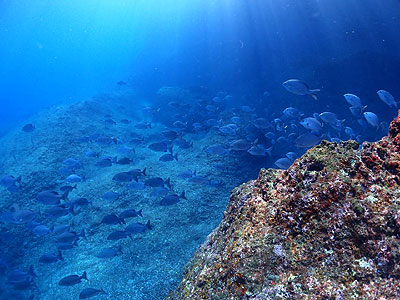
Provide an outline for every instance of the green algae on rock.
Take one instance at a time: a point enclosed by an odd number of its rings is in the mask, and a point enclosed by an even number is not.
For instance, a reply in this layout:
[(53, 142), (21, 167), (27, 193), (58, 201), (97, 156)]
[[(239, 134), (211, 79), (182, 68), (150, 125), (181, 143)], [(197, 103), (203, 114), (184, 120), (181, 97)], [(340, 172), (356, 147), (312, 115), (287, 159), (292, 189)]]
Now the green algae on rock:
[(242, 185), (233, 191), (221, 224), (209, 236), (207, 240), (197, 251), (186, 267), (180, 286), (166, 298), (171, 300), (194, 299), (400, 299), (400, 293), (400, 146), (400, 115), (391, 124), (388, 136), (375, 143), (364, 143), (361, 151), (357, 142), (330, 143), (325, 141), (308, 151), (287, 170), (261, 170), (258, 179)]

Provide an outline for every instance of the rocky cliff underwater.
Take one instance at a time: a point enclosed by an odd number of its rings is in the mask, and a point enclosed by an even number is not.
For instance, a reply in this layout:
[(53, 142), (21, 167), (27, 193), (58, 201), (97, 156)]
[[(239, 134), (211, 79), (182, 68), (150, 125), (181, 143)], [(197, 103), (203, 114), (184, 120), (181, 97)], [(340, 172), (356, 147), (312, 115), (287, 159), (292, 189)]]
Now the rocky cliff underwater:
[(258, 179), (242, 185), (233, 191), (221, 224), (213, 231), (188, 264), (179, 288), (167, 299), (382, 299), (399, 299), (400, 257), (400, 185), (400, 114), (391, 124), (388, 136), (375, 143), (363, 143), (361, 151), (357, 142), (352, 141), (337, 143), (323, 142), (296, 160), (288, 170), (261, 169)]

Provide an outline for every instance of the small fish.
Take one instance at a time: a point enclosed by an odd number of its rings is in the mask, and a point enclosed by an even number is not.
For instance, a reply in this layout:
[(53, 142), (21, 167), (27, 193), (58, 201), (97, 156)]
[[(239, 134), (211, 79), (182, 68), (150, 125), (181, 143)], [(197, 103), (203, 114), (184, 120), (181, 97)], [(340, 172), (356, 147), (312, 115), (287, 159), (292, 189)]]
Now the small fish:
[(33, 233), (37, 236), (44, 236), (50, 233), (52, 231), (45, 225), (38, 225), (32, 229), (32, 233)]
[(215, 144), (206, 148), (206, 152), (212, 155), (217, 155), (221, 156), (228, 155), (230, 151), (222, 144)]
[(146, 187), (147, 186), (154, 187), (160, 187), (165, 185), (171, 188), (170, 178), (166, 179), (168, 180), (163, 180), (162, 178), (158, 177), (154, 177), (149, 179), (148, 178), (145, 182)]
[(207, 177), (198, 175), (194, 175), (196, 176), (192, 176), (188, 181), (195, 184), (207, 184), (209, 183), (209, 179)]
[(175, 204), (179, 202), (181, 198), (182, 199), (186, 199), (187, 200), (186, 196), (184, 191), (180, 194), (182, 195), (172, 194), (165, 197), (160, 201), (160, 205), (165, 206), (167, 206)]
[(377, 115), (375, 113), (371, 112), (364, 112), (363, 114), (365, 118), (369, 125), (371, 125), (373, 127), (378, 127), (379, 123), (379, 119)]
[(390, 107), (393, 108), (398, 108), (398, 104), (395, 100), (393, 96), (388, 92), (384, 90), (379, 90), (377, 93), (380, 99)]
[(151, 144), (147, 147), (151, 150), (155, 152), (168, 152), (172, 153), (172, 145), (168, 144), (165, 142), (156, 142)]
[(64, 232), (56, 236), (56, 241), (59, 243), (73, 243), (77, 241), (82, 237), (86, 237), (85, 231), (83, 229), (80, 234), (78, 234), (75, 232), (68, 232), (70, 231)]
[(299, 136), (295, 141), (295, 145), (298, 147), (303, 148), (307, 148), (312, 147), (320, 143), (322, 139), (319, 137), (311, 133), (307, 133)]
[(131, 236), (130, 234), (125, 232), (126, 231), (116, 231), (112, 232), (112, 233), (108, 235), (107, 240), (118, 240), (128, 238), (128, 237), (131, 238)]
[(139, 181), (137, 182), (131, 182), (128, 186), (127, 185), (128, 189), (132, 190), (136, 190), (136, 191), (140, 190), (144, 190), (145, 188), (145, 183), (143, 181)]
[(120, 123), (126, 124), (129, 124), (131, 121), (127, 119), (122, 119), (121, 118)]
[(85, 288), (84, 291), (83, 289), (79, 295), (79, 299), (87, 299), (96, 296), (100, 294), (106, 294), (106, 293), (103, 289)]
[(240, 139), (233, 141), (230, 145), (230, 149), (236, 151), (247, 151), (252, 145), (253, 144), (246, 139)]
[(58, 235), (65, 232), (69, 231), (70, 227), (70, 225), (60, 224), (61, 225), (56, 225), (54, 226), (52, 232), (57, 235)]
[(83, 166), (82, 162), (74, 158), (67, 158), (61, 163), (65, 166), (72, 169), (82, 169), (83, 167)]
[(236, 135), (238, 130), (238, 126), (235, 124), (230, 124), (223, 126), (219, 128), (219, 131), (225, 135), (232, 136)]
[(139, 223), (133, 223), (129, 225), (125, 228), (125, 232), (126, 232), (129, 234), (133, 234), (142, 233), (146, 231), (147, 230), (152, 230), (152, 227), (150, 223), (150, 220), (147, 220), (149, 221), (145, 224)]
[(191, 178), (191, 177), (196, 175), (196, 171), (193, 171), (189, 169), (184, 171), (183, 171), (178, 174), (179, 177), (185, 179)]
[(311, 95), (316, 101), (317, 99), (317, 93), (320, 92), (320, 89), (310, 89), (309, 85), (303, 81), (296, 79), (291, 79), (286, 81), (282, 84), (285, 89), (291, 93), (295, 94), (296, 95)]
[(60, 280), (58, 284), (61, 286), (72, 286), (76, 284), (81, 283), (82, 278), (83, 279), (88, 280), (86, 270), (81, 276), (77, 275), (70, 275), (65, 277)]
[(118, 147), (117, 152), (121, 154), (124, 154), (135, 153), (135, 149), (131, 147), (124, 145), (122, 145)]
[(276, 160), (274, 164), (279, 168), (282, 169), (287, 169), (292, 165), (292, 161), (288, 160), (290, 159), (286, 157), (282, 158), (281, 158), (277, 160)]
[(34, 131), (35, 129), (35, 125), (31, 124), (27, 124), (22, 127), (22, 131), (29, 133)]
[(169, 191), (169, 189), (168, 189), (163, 186), (159, 187), (153, 187), (151, 192), (151, 196), (154, 197), (163, 197), (167, 195)]
[(122, 224), (126, 224), (123, 218), (119, 217), (114, 214), (110, 214), (112, 215), (108, 215), (104, 216), (101, 222), (103, 224), (111, 225)]
[(248, 153), (254, 156), (271, 156), (272, 149), (272, 145), (270, 148), (266, 148), (264, 145), (260, 144), (257, 144), (251, 147), (251, 148), (247, 150)]
[(355, 108), (361, 108), (362, 106), (361, 99), (357, 96), (353, 94), (344, 94), (344, 97), (348, 104)]
[(126, 157), (125, 157), (123, 158), (122, 158), (116, 161), (116, 164), (124, 165), (131, 164), (132, 160), (130, 158)]
[(180, 135), (180, 134), (173, 130), (169, 129), (162, 131), (161, 134), (163, 137), (169, 140), (173, 140), (178, 138)]
[(41, 191), (43, 192), (39, 192), (37, 196), (37, 201), (43, 204), (48, 205), (56, 205), (60, 204), (60, 201), (63, 200), (67, 200), (68, 198), (68, 192), (64, 192), (61, 196), (58, 192), (54, 191)]
[(159, 161), (165, 162), (172, 161), (175, 159), (177, 162), (178, 160), (178, 154), (173, 155), (171, 154), (166, 154), (162, 155), (159, 159)]
[(72, 174), (70, 175), (64, 180), (70, 183), (76, 183), (84, 181), (82, 180), (84, 179), (80, 176), (76, 174)]
[(118, 81), (117, 84), (117, 85), (122, 86), (127, 85), (127, 83), (126, 82), (121, 80), (122, 81)]
[(122, 195), (116, 192), (110, 191), (109, 192), (105, 192), (102, 196), (103, 201), (104, 200), (111, 201), (115, 201)]
[(102, 158), (98, 161), (97, 161), (95, 165), (102, 168), (107, 167), (111, 167), (114, 162), (115, 164), (116, 158), (117, 157), (113, 158), (109, 157), (106, 157)]
[(318, 135), (322, 132), (322, 125), (316, 118), (312, 117), (308, 117), (308, 118), (303, 119), (300, 123), (304, 128), (310, 130), (312, 134), (313, 133), (314, 133)]
[(116, 125), (117, 124), (113, 119), (109, 118), (105, 120), (104, 119), (104, 123), (107, 125)]
[(120, 245), (118, 249), (112, 248), (103, 248), (97, 255), (96, 253), (96, 257), (103, 259), (107, 259), (115, 257), (121, 254), (122, 254), (122, 248)]
[(151, 123), (143, 122), (141, 122), (134, 125), (134, 127), (138, 129), (147, 129), (151, 128)]
[(7, 175), (0, 178), (0, 184), (8, 189), (8, 191), (13, 192), (17, 192), (19, 188), (18, 189), (17, 183), (20, 184), (21, 182), (21, 176), (18, 176), (16, 179), (14, 176), (10, 175)]
[(242, 112), (250, 113), (255, 111), (255, 108), (248, 106), (242, 106), (241, 109)]
[(66, 192), (70, 193), (73, 190), (77, 188), (77, 187), (76, 183), (74, 186), (70, 186), (68, 185), (62, 186), (60, 187), (60, 191), (64, 193)]
[(142, 213), (142, 209), (136, 211), (133, 209), (129, 209), (124, 211), (119, 215), (119, 218), (125, 219), (127, 218), (131, 218), (139, 216), (143, 217)]
[(130, 182), (137, 177), (128, 172), (121, 172), (116, 174), (115, 174), (112, 179), (113, 180), (119, 182)]
[(39, 263), (47, 264), (54, 263), (58, 261), (64, 261), (64, 259), (60, 250), (59, 250), (57, 255), (55, 255), (51, 253), (47, 253), (42, 255), (39, 259)]

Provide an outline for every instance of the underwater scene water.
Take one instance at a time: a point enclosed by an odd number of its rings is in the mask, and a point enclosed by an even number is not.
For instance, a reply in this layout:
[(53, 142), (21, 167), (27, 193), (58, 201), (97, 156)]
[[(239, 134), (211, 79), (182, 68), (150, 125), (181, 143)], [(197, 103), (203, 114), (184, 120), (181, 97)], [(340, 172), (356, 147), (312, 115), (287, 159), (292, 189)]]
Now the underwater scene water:
[(388, 132), (389, 122), (396, 116), (400, 98), (400, 2), (393, 0), (214, 0), (88, 0), (84, 1), (0, 0), (0, 299), (162, 299), (179, 284), (185, 264), (221, 220), (232, 189), (245, 182), (256, 178), (261, 168), (286, 169), (308, 149), (325, 140), (336, 142), (353, 139), (359, 142), (378, 140)]

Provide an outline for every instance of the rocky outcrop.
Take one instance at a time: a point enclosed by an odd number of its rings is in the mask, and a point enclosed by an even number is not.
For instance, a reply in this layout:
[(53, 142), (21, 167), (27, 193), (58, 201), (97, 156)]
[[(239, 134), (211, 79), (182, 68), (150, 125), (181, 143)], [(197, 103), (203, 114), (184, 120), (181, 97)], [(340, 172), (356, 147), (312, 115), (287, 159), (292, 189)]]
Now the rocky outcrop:
[(375, 143), (364, 143), (361, 151), (357, 142), (330, 143), (323, 141), (320, 145), (313, 148), (300, 158), (286, 171), (261, 170), (258, 179), (242, 185), (234, 190), (221, 223), (198, 250), (187, 266), (180, 286), (167, 299), (366, 299), (400, 299), (400, 116), (390, 125), (389, 136)]

